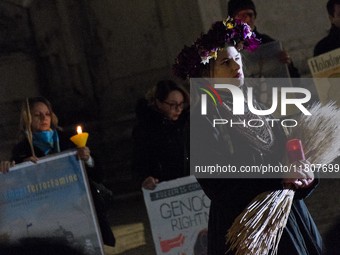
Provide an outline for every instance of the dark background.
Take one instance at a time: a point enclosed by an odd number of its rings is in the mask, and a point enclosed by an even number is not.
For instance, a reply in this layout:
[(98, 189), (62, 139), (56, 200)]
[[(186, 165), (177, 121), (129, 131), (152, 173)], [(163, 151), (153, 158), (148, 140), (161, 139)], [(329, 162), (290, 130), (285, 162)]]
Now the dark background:
[[(10, 150), (16, 142), (19, 129), (19, 117), (23, 100), (27, 97), (42, 95), (51, 101), (60, 124), (67, 131), (76, 133), (76, 125), (82, 125), (84, 131), (89, 133), (88, 145), (101, 163), (106, 175), (104, 183), (124, 205), (127, 194), (140, 194), (140, 188), (131, 169), (131, 131), (136, 122), (134, 108), (138, 98), (142, 97), (148, 89), (162, 79), (176, 79), (172, 76), (171, 67), (175, 58), (184, 45), (190, 45), (200, 33), (206, 31), (214, 21), (227, 17), (227, 1), (221, 0), (36, 0), (0, 0), (0, 160), (9, 160)], [(311, 58), (315, 44), (326, 35), (330, 26), (325, 6), (327, 0), (302, 0), (298, 2), (291, 0), (254, 0), (258, 13), (257, 22), (258, 30), (282, 42), (303, 77), (311, 77), (307, 63), (307, 59)], [(322, 234), (334, 229), (339, 216), (339, 180), (328, 180), (321, 183), (319, 189), (306, 200)], [(133, 222), (134, 212), (130, 210), (131, 215), (121, 212), (121, 219), (114, 224)], [(314, 87), (307, 87), (315, 96), (316, 92)]]

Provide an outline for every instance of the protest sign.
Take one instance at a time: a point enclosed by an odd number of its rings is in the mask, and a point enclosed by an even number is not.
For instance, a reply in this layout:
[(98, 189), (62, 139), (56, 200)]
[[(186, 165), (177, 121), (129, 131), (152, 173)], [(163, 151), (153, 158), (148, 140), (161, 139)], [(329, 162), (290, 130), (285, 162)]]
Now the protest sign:
[(308, 59), (308, 63), (319, 97), (320, 101), (324, 104), (329, 103), (327, 102), (334, 101), (338, 105), (340, 105), (340, 92), (339, 88), (340, 84), (340, 48), (335, 50), (334, 50), (318, 56)]
[(26, 162), (11, 168), (9, 173), (0, 175), (0, 238), (2, 242), (9, 242), (17, 240), (23, 237), (58, 237), (65, 238), (72, 245), (77, 246), (81, 246), (87, 254), (104, 254), (100, 233), (90, 192), (84, 165), (82, 161), (76, 159), (76, 151), (70, 151), (39, 159), (38, 163)]
[(210, 201), (201, 188), (194, 175), (158, 184), (156, 189), (151, 191), (143, 189), (144, 198), (149, 218), (156, 250), (158, 255), (165, 254), (194, 255), (202, 255), (207, 254), (207, 234), (208, 218), (210, 205)]
[[(272, 42), (260, 45), (254, 52), (248, 52), (246, 51), (242, 52), (243, 59), (244, 74), (246, 78), (252, 78), (247, 80), (247, 86), (252, 87), (254, 95), (257, 101), (263, 104), (268, 108), (271, 108), (272, 104), (272, 91), (273, 87), (292, 87), (292, 81), (290, 77), (287, 64), (280, 62), (278, 58), (279, 53), (282, 51), (282, 47), (281, 42), (277, 41)], [(298, 113), (297, 108), (291, 105), (287, 105), (287, 115), (292, 115)], [(281, 111), (281, 102), (279, 99), (277, 110), (272, 114), (277, 118), (282, 118)], [(287, 98), (294, 99), (295, 95), (290, 93)], [(278, 98), (281, 98), (280, 90), (278, 90)], [(281, 78), (279, 79), (272, 79), (274, 78)]]
[(280, 41), (273, 41), (273, 42), (262, 44), (253, 52), (242, 52), (244, 69), (245, 77), (248, 78), (262, 78), (260, 77), (269, 78), (288, 78), (290, 77), (287, 65), (283, 63), (278, 60), (278, 55), (282, 50), (282, 46)]

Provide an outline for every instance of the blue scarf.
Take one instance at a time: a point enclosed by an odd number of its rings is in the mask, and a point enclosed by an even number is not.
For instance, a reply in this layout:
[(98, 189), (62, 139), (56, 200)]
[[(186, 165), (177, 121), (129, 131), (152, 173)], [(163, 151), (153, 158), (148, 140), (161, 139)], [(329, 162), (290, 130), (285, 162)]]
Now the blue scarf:
[[(32, 133), (33, 137), (33, 145), (37, 147), (46, 155), (51, 151), (55, 152), (56, 153), (60, 152), (59, 139), (59, 138), (58, 134), (56, 130), (50, 130), (52, 131), (48, 131), (38, 132)], [(27, 137), (27, 130), (26, 132), (25, 131)]]

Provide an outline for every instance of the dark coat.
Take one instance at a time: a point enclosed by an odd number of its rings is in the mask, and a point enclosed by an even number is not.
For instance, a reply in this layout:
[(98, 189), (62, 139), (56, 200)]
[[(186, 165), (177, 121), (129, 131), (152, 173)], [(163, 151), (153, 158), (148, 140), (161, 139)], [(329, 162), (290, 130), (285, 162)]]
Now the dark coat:
[[(100, 227), (103, 240), (104, 244), (111, 246), (115, 246), (115, 238), (108, 222), (105, 215), (105, 206), (100, 196), (95, 187), (95, 183), (101, 183), (103, 179), (103, 171), (98, 161), (95, 161), (95, 167), (90, 167), (86, 166), (86, 170), (90, 185), (91, 195), (92, 193), (93, 200), (97, 215), (98, 221)], [(24, 159), (32, 156), (31, 148), (27, 139), (23, 138), (14, 148), (13, 147), (11, 160), (13, 160), (17, 163), (22, 163)], [(72, 136), (70, 135), (68, 136), (64, 133), (58, 131), (60, 151), (64, 151), (70, 149), (77, 147), (68, 139)], [(38, 147), (34, 146), (34, 152), (38, 158), (45, 156), (44, 152), (39, 149)], [(48, 153), (51, 154), (55, 153), (57, 152), (52, 150)]]
[[(195, 165), (216, 165), (217, 163), (221, 166), (233, 165), (240, 169), (240, 166), (248, 166), (264, 164), (278, 165), (284, 154), (285, 144), (286, 139), (282, 130), (278, 127), (273, 128), (274, 133), (278, 143), (276, 149), (269, 153), (253, 147), (248, 143), (228, 125), (218, 125), (213, 128), (211, 115), (203, 116), (200, 115), (200, 109), (194, 109), (191, 118), (191, 126), (196, 126), (191, 128), (191, 146), (204, 149), (204, 153), (201, 153), (195, 158), (192, 148), (191, 153), (191, 157)], [(230, 246), (225, 244), (225, 237), (234, 220), (247, 206), (256, 196), (266, 191), (277, 190), (284, 188), (280, 179), (248, 179), (208, 178), (198, 180), (202, 188), (211, 201), (208, 230), (208, 254), (213, 255), (224, 254)], [(279, 246), (278, 255), (296, 255), (321, 254), (322, 241), (317, 229), (302, 199), (312, 191), (312, 188), (296, 191), (292, 208), (287, 225), (283, 233)], [(235, 254), (231, 252), (227, 254)]]
[(314, 49), (314, 57), (339, 48), (340, 48), (340, 28), (339, 28), (334, 25), (332, 25), (328, 35), (317, 43)]
[[(264, 44), (269, 43), (275, 41), (274, 39), (269, 36), (265, 34), (260, 33), (258, 32), (256, 26), (254, 30), (255, 36), (256, 38), (261, 40), (261, 45)], [(291, 65), (288, 66), (289, 73), (291, 78), (300, 78), (300, 75), (298, 70), (294, 65), (292, 62)]]
[(167, 181), (182, 177), (189, 175), (189, 133), (188, 112), (184, 110), (177, 121), (172, 121), (165, 117), (164, 114), (148, 105), (146, 99), (141, 99), (137, 105), (136, 112), (138, 123), (133, 130), (133, 144), (132, 167), (139, 177), (141, 182), (146, 178), (151, 176), (160, 180), (158, 181)]

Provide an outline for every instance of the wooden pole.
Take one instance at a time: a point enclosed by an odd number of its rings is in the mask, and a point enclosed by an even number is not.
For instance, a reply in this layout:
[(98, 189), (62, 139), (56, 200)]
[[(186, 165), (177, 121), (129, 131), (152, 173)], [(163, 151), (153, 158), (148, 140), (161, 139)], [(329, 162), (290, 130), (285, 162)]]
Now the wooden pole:
[(31, 126), (32, 120), (30, 110), (28, 98), (26, 98), (26, 114), (25, 118), (26, 122), (27, 134), (28, 142), (29, 142), (33, 158), (34, 157), (36, 156), (34, 151), (33, 144), (33, 139), (32, 135)]

